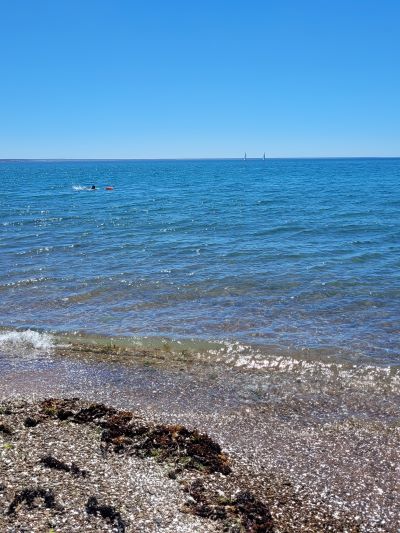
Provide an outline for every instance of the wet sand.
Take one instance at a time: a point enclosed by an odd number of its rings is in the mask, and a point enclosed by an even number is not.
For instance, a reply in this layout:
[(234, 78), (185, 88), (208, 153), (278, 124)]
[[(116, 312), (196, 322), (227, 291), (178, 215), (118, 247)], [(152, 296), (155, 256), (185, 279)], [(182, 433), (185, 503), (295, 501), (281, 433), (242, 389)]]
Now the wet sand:
[[(138, 412), (147, 419), (164, 424), (182, 424), (209, 434), (232, 459), (236, 483), (255, 494), (269, 509), (276, 531), (376, 531), (395, 532), (400, 528), (399, 473), (399, 394), (392, 381), (381, 380), (378, 387), (372, 377), (357, 370), (341, 372), (324, 367), (313, 371), (299, 372), (290, 367), (260, 372), (183, 360), (168, 361), (145, 354), (127, 358), (117, 352), (100, 353), (86, 348), (35, 359), (1, 359), (0, 398), (6, 400), (20, 398), (35, 400), (52, 397), (76, 397)], [(219, 521), (210, 521), (211, 526), (218, 531)]]

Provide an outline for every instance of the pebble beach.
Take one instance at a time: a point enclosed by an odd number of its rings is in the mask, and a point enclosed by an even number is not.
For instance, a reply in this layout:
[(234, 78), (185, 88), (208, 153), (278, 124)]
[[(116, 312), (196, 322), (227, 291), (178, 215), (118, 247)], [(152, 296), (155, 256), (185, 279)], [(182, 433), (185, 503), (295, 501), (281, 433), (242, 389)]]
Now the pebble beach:
[[(378, 532), (396, 532), (399, 527), (398, 469), (399, 457), (398, 396), (377, 394), (367, 380), (331, 372), (323, 381), (315, 375), (294, 376), (293, 371), (277, 367), (261, 380), (251, 372), (170, 358), (148, 352), (126, 353), (119, 350), (90, 350), (87, 346), (70, 349), (62, 348), (34, 363), (9, 360), (2, 365), (0, 431), (1, 531), (146, 531), (317, 532), (321, 531)], [(193, 451), (192, 440), (208, 445)], [(396, 387), (396, 381), (388, 381), (387, 387)]]

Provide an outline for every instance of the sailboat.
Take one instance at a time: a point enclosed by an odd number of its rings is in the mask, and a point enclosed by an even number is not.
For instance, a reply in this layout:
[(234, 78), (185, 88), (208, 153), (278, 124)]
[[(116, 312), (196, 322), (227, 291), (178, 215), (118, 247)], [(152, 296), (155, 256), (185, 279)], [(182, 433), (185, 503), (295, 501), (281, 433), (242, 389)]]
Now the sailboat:
[(244, 156), (244, 160), (247, 160), (247, 153), (245, 152)]
[(265, 153), (264, 151), (263, 158), (264, 162), (266, 158)]

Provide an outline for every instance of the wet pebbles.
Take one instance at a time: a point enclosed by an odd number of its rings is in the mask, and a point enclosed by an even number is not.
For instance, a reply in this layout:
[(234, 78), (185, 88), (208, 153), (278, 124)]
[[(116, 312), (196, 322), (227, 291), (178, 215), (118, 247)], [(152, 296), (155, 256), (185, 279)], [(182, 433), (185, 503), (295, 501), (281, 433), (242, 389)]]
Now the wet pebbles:
[[(100, 404), (88, 404), (75, 399), (64, 400), (51, 399), (35, 403), (9, 402), (1, 405), (2, 416), (0, 443), (1, 508), (0, 531), (168, 531), (175, 532), (242, 531), (273, 532), (273, 523), (268, 507), (253, 494), (235, 485), (229, 458), (213, 440), (195, 430), (191, 431), (182, 426), (153, 424), (134, 413), (122, 411)], [(229, 476), (228, 486), (231, 494), (227, 497), (219, 488), (216, 493), (212, 486), (222, 486)]]

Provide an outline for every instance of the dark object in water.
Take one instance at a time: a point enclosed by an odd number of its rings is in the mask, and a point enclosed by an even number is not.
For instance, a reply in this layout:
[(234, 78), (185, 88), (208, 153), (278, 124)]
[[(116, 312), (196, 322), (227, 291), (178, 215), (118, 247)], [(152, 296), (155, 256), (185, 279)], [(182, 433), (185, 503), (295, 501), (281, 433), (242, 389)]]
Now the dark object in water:
[(85, 477), (87, 476), (87, 471), (81, 469), (75, 464), (71, 462), (71, 466), (70, 466), (63, 462), (55, 458), (50, 455), (40, 458), (40, 463), (49, 468), (70, 472), (75, 476), (78, 477), (80, 476)]
[(51, 489), (35, 488), (27, 488), (16, 494), (13, 500), (9, 506), (7, 513), (9, 515), (15, 513), (18, 506), (25, 502), (29, 508), (34, 508), (34, 502), (36, 498), (42, 498), (47, 508), (62, 508), (55, 501), (54, 493)]
[(95, 184), (94, 186), (93, 184), (91, 187), (91, 190), (95, 190), (96, 188)]
[(86, 506), (86, 512), (95, 516), (100, 515), (104, 519), (116, 525), (118, 533), (125, 533), (125, 524), (122, 518), (120, 512), (116, 511), (114, 507), (103, 505), (99, 505), (96, 497), (93, 496), (88, 499)]

